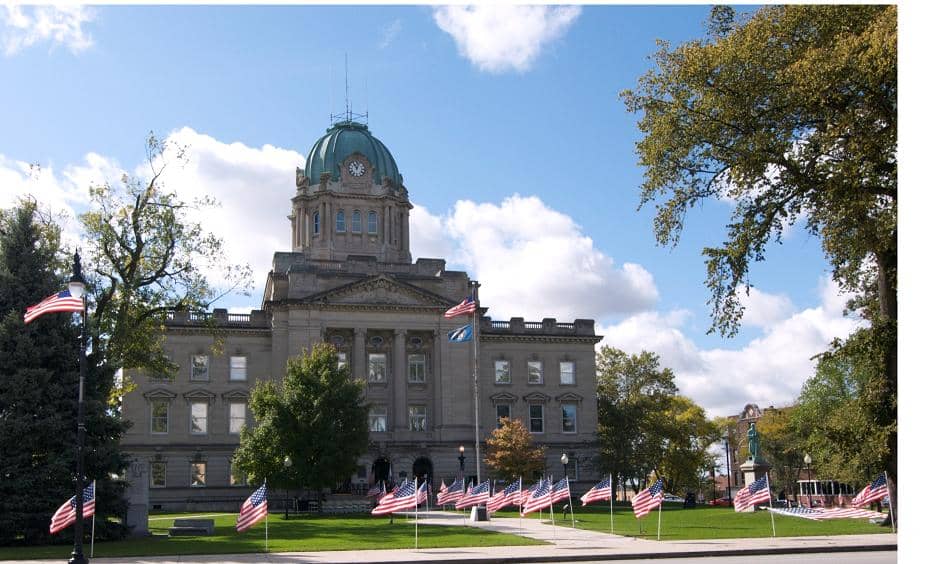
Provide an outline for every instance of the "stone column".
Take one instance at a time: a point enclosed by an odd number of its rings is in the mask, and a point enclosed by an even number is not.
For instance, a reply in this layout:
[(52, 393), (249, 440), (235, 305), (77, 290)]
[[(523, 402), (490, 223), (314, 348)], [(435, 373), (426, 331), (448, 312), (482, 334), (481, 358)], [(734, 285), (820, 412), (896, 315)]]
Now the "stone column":
[(354, 328), (353, 357), (351, 363), (352, 373), (355, 379), (362, 381), (367, 381), (366, 364), (366, 328)]
[(442, 393), (441, 364), (441, 356), (442, 334), (442, 330), (436, 330), (433, 332), (432, 353), (432, 369), (429, 376), (431, 385), (433, 401), (432, 400), (433, 414), (427, 414), (432, 419), (434, 429), (437, 430), (441, 427), (443, 420), (443, 407), (441, 404)]
[(394, 331), (393, 366), (391, 383), (393, 390), (394, 420), (394, 430), (401, 431), (408, 429), (407, 383), (406, 360), (406, 329), (398, 329)]

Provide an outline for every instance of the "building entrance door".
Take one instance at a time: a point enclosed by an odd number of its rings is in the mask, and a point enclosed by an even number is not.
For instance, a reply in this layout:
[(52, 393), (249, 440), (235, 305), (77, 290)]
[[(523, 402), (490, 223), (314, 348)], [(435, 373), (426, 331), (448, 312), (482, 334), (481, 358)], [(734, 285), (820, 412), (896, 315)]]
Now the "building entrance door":
[(425, 457), (420, 457), (414, 461), (412, 471), (415, 477), (417, 477), (420, 483), (426, 479), (430, 482), (433, 481), (433, 465), (429, 458)]
[(389, 480), (390, 468), (390, 463), (388, 459), (382, 457), (375, 460), (372, 466), (372, 472), (375, 483), (385, 482)]

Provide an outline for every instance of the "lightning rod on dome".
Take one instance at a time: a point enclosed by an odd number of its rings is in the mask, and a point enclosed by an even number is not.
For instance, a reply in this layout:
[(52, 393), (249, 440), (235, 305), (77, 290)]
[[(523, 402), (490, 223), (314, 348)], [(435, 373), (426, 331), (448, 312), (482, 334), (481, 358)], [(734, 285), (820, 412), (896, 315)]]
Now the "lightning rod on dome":
[(351, 108), (349, 94), (348, 67), (348, 56), (345, 52), (345, 112), (341, 114), (330, 114), (330, 125), (343, 122), (352, 122), (361, 123), (367, 126), (368, 116), (368, 112), (365, 111), (363, 114), (353, 112)]

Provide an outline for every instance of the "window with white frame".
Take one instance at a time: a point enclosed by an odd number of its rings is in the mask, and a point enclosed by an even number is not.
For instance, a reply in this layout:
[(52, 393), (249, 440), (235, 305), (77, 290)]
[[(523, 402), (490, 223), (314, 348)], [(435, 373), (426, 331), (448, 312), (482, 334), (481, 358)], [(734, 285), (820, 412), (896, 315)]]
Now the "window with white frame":
[(560, 361), (560, 383), (570, 385), (575, 384), (575, 363), (572, 361)]
[(409, 383), (425, 383), (426, 358), (424, 353), (417, 353), (408, 355), (408, 379)]
[(345, 215), (344, 210), (338, 210), (336, 216), (336, 232), (345, 232), (346, 228)]
[(242, 428), (245, 424), (246, 420), (246, 404), (243, 402), (231, 402), (229, 405), (229, 434), (240, 434)]
[(378, 216), (377, 212), (373, 211), (368, 211), (368, 234), (373, 235), (378, 234)]
[(359, 210), (354, 210), (352, 213), (352, 232), (357, 233), (361, 233), (361, 214)]
[(232, 486), (243, 486), (247, 485), (246, 476), (234, 463), (230, 461), (229, 474), (230, 478), (229, 485)]
[(206, 462), (195, 462), (191, 464), (191, 487), (206, 487)]
[(169, 401), (164, 399), (151, 400), (151, 419), (150, 426), (152, 434), (166, 434), (169, 430)]
[(510, 364), (508, 360), (500, 359), (494, 361), (495, 384), (511, 384), (511, 379)]
[(247, 356), (230, 356), (230, 380), (235, 381), (247, 381)]
[(155, 488), (162, 488), (166, 487), (166, 462), (150, 462), (150, 487)]
[(504, 418), (511, 418), (511, 405), (507, 403), (499, 403), (495, 405), (496, 410), (496, 414), (497, 428), (501, 428), (502, 424), (501, 420)]
[(387, 432), (387, 408), (383, 405), (374, 405), (370, 407), (368, 414), (368, 428), (370, 432)]
[(387, 355), (384, 353), (370, 353), (368, 356), (368, 381), (371, 382), (382, 383), (386, 381), (387, 373)]
[(426, 407), (421, 405), (410, 405), (408, 410), (409, 412), (409, 430), (422, 432), (426, 430)]
[(543, 365), (542, 361), (528, 361), (527, 365), (528, 371), (528, 384), (543, 384)]
[(209, 357), (206, 355), (193, 355), (191, 358), (191, 381), (209, 381), (208, 364)]
[(573, 403), (565, 403), (561, 405), (562, 419), (562, 432), (567, 433), (577, 433), (577, 406)]
[(541, 404), (529, 404), (529, 432), (534, 433), (544, 433), (544, 406)]
[(191, 434), (207, 434), (208, 428), (208, 402), (192, 402), (190, 405), (191, 410), (190, 427)]

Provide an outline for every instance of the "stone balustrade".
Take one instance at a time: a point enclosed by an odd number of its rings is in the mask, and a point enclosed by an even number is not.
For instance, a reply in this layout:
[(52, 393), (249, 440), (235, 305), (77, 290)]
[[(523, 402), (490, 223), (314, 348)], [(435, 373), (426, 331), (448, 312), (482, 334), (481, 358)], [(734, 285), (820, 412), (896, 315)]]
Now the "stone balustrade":
[(540, 335), (583, 336), (595, 336), (594, 320), (588, 319), (576, 319), (573, 323), (559, 322), (553, 318), (546, 318), (539, 322), (533, 321), (526, 322), (522, 317), (514, 317), (507, 321), (499, 320), (493, 320), (487, 317), (482, 317), (480, 323), (480, 332), (484, 334)]

